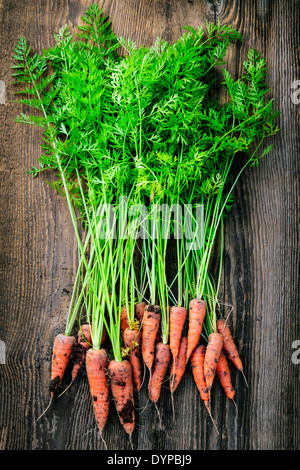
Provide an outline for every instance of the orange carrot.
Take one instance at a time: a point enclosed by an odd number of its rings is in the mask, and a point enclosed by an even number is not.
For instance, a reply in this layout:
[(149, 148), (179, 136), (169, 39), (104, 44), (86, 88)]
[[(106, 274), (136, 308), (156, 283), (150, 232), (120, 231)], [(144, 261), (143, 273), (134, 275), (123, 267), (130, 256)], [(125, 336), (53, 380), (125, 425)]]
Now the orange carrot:
[(205, 345), (198, 345), (194, 350), (191, 356), (191, 363), (193, 375), (195, 382), (200, 393), (200, 396), (204, 403), (212, 421), (218, 433), (219, 433), (216, 425), (211, 413), (210, 396), (205, 377), (204, 372), (204, 367), (206, 352), (207, 349)]
[(135, 315), (137, 319), (140, 323), (142, 326), (143, 322), (144, 314), (146, 306), (146, 302), (143, 301), (136, 304), (135, 309)]
[(187, 337), (183, 336), (180, 341), (179, 350), (176, 360), (173, 359), (171, 367), (170, 380), (170, 389), (171, 393), (174, 393), (180, 382), (182, 378), (186, 368), (186, 364), (187, 342)]
[(189, 313), (188, 336), (187, 362), (193, 351), (197, 345), (201, 335), (203, 323), (206, 312), (206, 304), (203, 300), (199, 299), (194, 299), (190, 301), (189, 309)]
[(223, 338), (221, 334), (217, 333), (211, 333), (208, 338), (208, 343), (206, 349), (204, 364), (204, 375), (208, 391), (210, 395), (210, 393), (216, 371), (216, 367), (219, 360), (222, 349), (223, 343)]
[(56, 397), (64, 376), (65, 371), (70, 360), (70, 358), (76, 339), (75, 337), (62, 334), (58, 334), (54, 339), (52, 356), (51, 367), (51, 381), (50, 379), (49, 389), (51, 393), (50, 401), (48, 405), (42, 413), (37, 419), (37, 422), (45, 414), (50, 407), (54, 397)]
[(206, 383), (204, 373), (204, 363), (206, 351), (205, 345), (198, 345), (194, 350), (190, 357), (193, 376), (201, 397), (207, 407), (209, 404), (209, 394)]
[[(59, 397), (65, 393), (73, 383), (77, 376), (81, 368), (85, 362), (87, 350), (92, 346), (92, 342), (91, 331), (89, 324), (84, 324), (79, 329), (77, 337), (77, 342), (74, 344), (70, 358), (73, 363), (73, 366), (71, 374), (71, 382), (67, 387), (59, 396)], [(106, 331), (104, 328), (103, 330), (101, 342), (101, 347), (105, 341), (106, 335)]]
[(75, 337), (62, 334), (58, 334), (54, 340), (52, 357), (51, 374), (50, 391), (52, 396), (57, 392), (61, 384), (67, 365), (68, 365), (72, 349), (76, 341)]
[(219, 333), (223, 336), (223, 342), (224, 340), (223, 349), (227, 356), (234, 364), (237, 368), (237, 369), (243, 373), (243, 365), (241, 360), (236, 346), (234, 342), (229, 328), (226, 323), (224, 319), (221, 319), (217, 320), (217, 329)]
[(156, 344), (155, 355), (155, 360), (153, 373), (150, 378), (148, 389), (149, 395), (150, 400), (155, 403), (157, 402), (160, 396), (161, 388), (164, 377), (170, 361), (171, 355), (170, 349), (169, 345), (160, 342)]
[(73, 383), (79, 372), (85, 361), (86, 355), (87, 350), (91, 347), (92, 340), (91, 335), (90, 324), (84, 324), (79, 329), (77, 337), (77, 341), (74, 345), (70, 358), (73, 362), (73, 366), (71, 375)]
[(108, 369), (110, 376), (111, 391), (115, 401), (117, 413), (122, 424), (126, 432), (131, 436), (135, 426), (134, 396), (133, 395), (132, 368), (130, 363), (127, 359), (120, 362), (113, 360), (109, 363)]
[(107, 420), (109, 411), (109, 389), (107, 375), (108, 358), (105, 349), (101, 349), (97, 350), (93, 349), (89, 349), (86, 354), (86, 368), (93, 405), (97, 425), (101, 436)]
[(229, 368), (227, 360), (225, 355), (222, 350), (217, 366), (216, 371), (216, 372), (222, 386), (228, 398), (232, 399), (233, 400), (235, 393), (231, 380), (231, 377)]
[(125, 346), (129, 351), (129, 355), (128, 357), (132, 367), (133, 379), (134, 384), (137, 391), (139, 392), (141, 387), (142, 379), (142, 375), (140, 359), (140, 345), (139, 347), (140, 339), (140, 332), (137, 328), (132, 330), (130, 328), (126, 328), (124, 332), (124, 342)]
[(77, 342), (81, 344), (85, 349), (87, 349), (92, 346), (92, 339), (91, 332), (91, 328), (89, 324), (82, 324), (78, 331), (78, 335)]
[(170, 309), (169, 321), (170, 335), (170, 349), (174, 360), (176, 360), (179, 350), (182, 331), (185, 321), (187, 314), (186, 308), (182, 307), (172, 306)]
[(123, 334), (123, 333), (127, 327), (129, 327), (128, 317), (127, 314), (127, 310), (125, 306), (124, 306), (121, 311), (121, 315), (120, 326), (121, 334)]
[(155, 347), (156, 338), (158, 331), (160, 322), (161, 312), (160, 307), (156, 305), (148, 305), (145, 310), (145, 312), (142, 330), (142, 354), (145, 365), (148, 367), (149, 371), (151, 371), (154, 359)]

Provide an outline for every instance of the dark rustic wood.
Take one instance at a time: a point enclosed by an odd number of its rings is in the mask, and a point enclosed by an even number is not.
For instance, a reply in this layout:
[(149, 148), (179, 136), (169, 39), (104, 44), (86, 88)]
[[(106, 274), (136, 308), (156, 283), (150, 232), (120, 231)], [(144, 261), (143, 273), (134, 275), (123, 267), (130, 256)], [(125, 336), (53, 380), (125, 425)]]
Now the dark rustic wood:
[[(163, 418), (163, 428), (159, 429), (157, 411), (149, 404), (145, 387), (137, 398), (138, 424), (133, 439), (135, 448), (152, 450), (237, 449), (299, 449), (299, 367), (291, 362), (293, 340), (300, 339), (299, 316), (299, 248), (298, 225), (299, 195), (299, 106), (291, 101), (291, 85), (299, 77), (299, 1), (278, 1), (130, 0), (119, 1), (109, 0), (97, 2), (111, 18), (114, 30), (120, 35), (148, 45), (159, 35), (172, 42), (181, 34), (181, 27), (188, 23), (193, 26), (204, 25), (205, 20), (231, 24), (243, 34), (244, 42), (231, 48), (228, 67), (232, 73), (239, 73), (248, 48), (255, 47), (267, 57), (270, 91), (281, 114), (278, 123), (282, 131), (273, 139), (274, 149), (257, 168), (248, 168), (236, 188), (234, 206), (225, 224), (225, 257), (221, 294), (223, 312), (227, 314), (233, 308), (229, 319), (244, 362), (249, 388), (245, 384), (241, 375), (232, 369), (233, 381), (237, 391), (237, 413), (233, 404), (226, 399), (217, 383), (214, 387), (213, 413), (220, 431), (218, 436), (203, 407), (189, 368), (175, 395), (176, 415), (173, 423), (170, 395), (166, 386), (158, 405)], [(81, 15), (91, 2), (86, 0), (2, 0), (0, 4), (1, 22), (0, 38), (1, 62), (0, 78), (6, 85), (5, 105), (1, 87), (1, 145), (0, 178), (1, 187), (0, 224), (0, 307), (1, 315), (0, 338), (6, 345), (6, 365), (0, 364), (0, 450), (39, 449), (64, 449), (69, 450), (104, 449), (99, 440), (84, 371), (70, 390), (56, 402), (40, 421), (35, 421), (50, 399), (47, 392), (51, 352), (51, 341), (64, 324), (77, 262), (76, 243), (65, 200), (56, 194), (46, 182), (52, 178), (51, 174), (34, 179), (26, 173), (37, 161), (40, 151), (41, 136), (38, 129), (16, 124), (13, 120), (20, 111), (20, 105), (12, 103), (13, 91), (11, 76), (12, 50), (19, 36), (24, 35), (38, 52), (52, 45), (53, 34), (64, 24), (76, 25)], [(130, 448), (128, 439), (121, 427), (113, 406), (104, 435), (109, 449), (121, 450)]]

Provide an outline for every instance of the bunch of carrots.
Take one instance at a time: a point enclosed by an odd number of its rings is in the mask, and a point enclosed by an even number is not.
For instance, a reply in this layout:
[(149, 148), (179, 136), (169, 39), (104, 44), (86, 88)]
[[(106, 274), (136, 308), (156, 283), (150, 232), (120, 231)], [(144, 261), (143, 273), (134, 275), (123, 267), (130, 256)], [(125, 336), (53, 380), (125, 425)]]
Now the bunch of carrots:
[[(223, 68), (223, 82), (219, 84), (216, 68), (226, 64), (225, 57), (230, 44), (241, 39), (240, 34), (229, 26), (211, 25), (197, 29), (186, 27), (183, 35), (172, 45), (158, 37), (152, 47), (139, 46), (112, 33), (109, 22), (97, 5), (92, 5), (85, 13), (75, 36), (64, 26), (55, 37), (55, 45), (41, 54), (33, 54), (25, 38), (21, 37), (14, 50), (13, 75), (18, 86), (24, 86), (16, 92), (27, 96), (17, 101), (26, 107), (32, 106), (39, 111), (31, 116), (22, 112), (16, 121), (38, 125), (43, 129), (43, 154), (40, 158), (40, 167), (31, 169), (33, 176), (49, 168), (56, 176), (52, 186), (66, 197), (78, 245), (78, 266), (64, 333), (57, 334), (53, 347), (50, 387), (51, 401), (65, 391), (61, 389), (67, 367), (72, 366), (71, 386), (82, 367), (86, 369), (95, 416), (101, 438), (109, 415), (109, 396), (111, 391), (121, 424), (131, 439), (135, 426), (135, 393), (141, 390), (148, 370), (148, 397), (156, 407), (167, 374), (172, 398), (190, 362), (194, 380), (210, 417), (212, 388), (216, 375), (227, 396), (234, 401), (235, 392), (231, 381), (229, 361), (244, 375), (243, 366), (227, 322), (221, 313), (218, 299), (222, 269), (223, 235), (224, 218), (231, 209), (234, 188), (245, 167), (258, 163), (259, 158), (271, 151), (271, 145), (260, 154), (259, 149), (265, 139), (279, 131), (274, 124), (277, 114), (273, 109), (273, 100), (267, 100), (265, 60), (252, 48), (244, 63), (244, 74), (236, 80)], [(172, 234), (174, 239), (177, 269), (172, 280), (167, 271)], [(228, 100), (222, 104), (213, 99), (213, 87), (217, 85), (226, 89)], [(216, 281), (211, 273), (212, 256), (217, 249), (220, 240)], [(240, 167), (237, 176), (233, 177), (233, 164)], [(193, 212), (201, 207), (201, 221)], [(165, 207), (172, 207), (170, 212), (160, 211)], [(188, 212), (179, 213), (183, 206)], [(241, 154), (247, 158), (241, 163)], [(118, 54), (120, 47), (125, 54)]]

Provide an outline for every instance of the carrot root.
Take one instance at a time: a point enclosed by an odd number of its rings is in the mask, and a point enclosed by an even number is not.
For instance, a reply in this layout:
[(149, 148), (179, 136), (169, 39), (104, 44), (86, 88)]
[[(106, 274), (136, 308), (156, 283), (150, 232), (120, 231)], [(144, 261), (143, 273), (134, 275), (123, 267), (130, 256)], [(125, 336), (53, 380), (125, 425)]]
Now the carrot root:
[(191, 356), (191, 362), (192, 370), (195, 382), (199, 391), (201, 399), (202, 399), (207, 410), (209, 414), (211, 420), (218, 434), (219, 432), (214, 419), (211, 412), (211, 407), (210, 394), (206, 382), (204, 374), (204, 364), (206, 352), (206, 345), (200, 345), (195, 348)]
[(223, 343), (223, 338), (221, 334), (217, 333), (211, 333), (208, 338), (208, 343), (206, 349), (205, 357), (204, 362), (204, 374), (205, 380), (209, 394), (210, 396), (210, 393), (215, 375), (218, 362), (221, 354)]
[(53, 399), (53, 395), (54, 396), (52, 393), (50, 399), (49, 403), (45, 409), (42, 413), (36, 420), (37, 423), (42, 417), (43, 416), (44, 416), (50, 407), (52, 403)]
[(124, 342), (125, 346), (129, 351), (128, 358), (131, 364), (132, 368), (133, 380), (136, 390), (139, 392), (141, 388), (142, 382), (142, 375), (140, 357), (140, 349), (139, 345), (140, 341), (140, 331), (136, 329), (132, 330), (130, 328), (126, 328), (124, 332)]
[(210, 400), (208, 401), (204, 401), (204, 403), (208, 412), (212, 422), (218, 434), (219, 434), (219, 430), (218, 429), (215, 421), (212, 415), (211, 411), (211, 407)]
[(220, 334), (222, 334), (224, 343), (223, 346), (223, 350), (225, 351), (226, 355), (233, 363), (240, 372), (241, 372), (247, 387), (248, 387), (248, 383), (243, 369), (243, 365), (237, 348), (234, 341), (230, 330), (224, 318), (220, 318), (222, 319), (217, 320), (217, 329)]
[(207, 402), (209, 405), (209, 394), (206, 383), (204, 373), (204, 363), (206, 351), (205, 345), (200, 345), (195, 348), (192, 354), (190, 359), (191, 361), (191, 365), (193, 376), (199, 392), (202, 400), (203, 400), (207, 408)]
[(216, 369), (216, 372), (220, 382), (228, 398), (233, 400), (233, 398), (235, 395), (235, 391), (232, 384), (230, 372), (227, 360), (225, 355), (222, 350)]
[(52, 358), (51, 369), (51, 379), (49, 387), (51, 394), (56, 394), (60, 386), (67, 366), (69, 362), (70, 356), (72, 352), (73, 347), (76, 341), (75, 337), (62, 334), (58, 334), (55, 338), (53, 346)]
[(196, 347), (200, 338), (202, 330), (203, 322), (205, 317), (206, 311), (206, 304), (203, 300), (199, 299), (192, 299), (189, 306), (189, 313), (188, 336), (188, 344), (187, 357), (186, 361), (188, 361), (193, 351)]
[(140, 323), (142, 326), (143, 322), (146, 305), (146, 302), (143, 301), (136, 304), (135, 309), (135, 315), (137, 319)]
[(130, 362), (126, 360), (119, 362), (111, 360), (108, 367), (109, 372), (111, 389), (115, 402), (118, 415), (121, 423), (127, 434), (131, 435), (134, 429), (135, 425), (134, 397), (133, 394), (132, 369)]
[(182, 307), (172, 306), (170, 309), (169, 323), (170, 333), (170, 349), (174, 360), (176, 360), (179, 352), (180, 342), (182, 334), (182, 330), (186, 319), (187, 313), (186, 308)]
[(124, 306), (121, 311), (120, 322), (120, 328), (122, 336), (125, 330), (125, 329), (129, 327), (128, 317), (127, 314), (127, 310), (125, 306)]
[(159, 400), (162, 384), (164, 378), (170, 361), (171, 356), (170, 349), (169, 345), (160, 342), (156, 344), (156, 351), (154, 369), (152, 374), (150, 378), (148, 389), (149, 395), (150, 400), (155, 403)]
[(91, 396), (92, 398), (95, 416), (98, 428), (101, 436), (108, 418), (109, 408), (109, 389), (107, 377), (108, 358), (105, 349), (96, 350), (94, 349), (88, 349), (86, 356), (86, 367), (90, 390)]
[(155, 305), (148, 305), (145, 310), (142, 331), (142, 352), (143, 360), (150, 372), (153, 366), (155, 351), (155, 346), (156, 338), (159, 328), (161, 313), (160, 307)]
[(175, 360), (173, 357), (171, 368), (170, 379), (170, 390), (172, 394), (174, 393), (180, 382), (183, 376), (186, 369), (186, 365), (187, 343), (187, 337), (183, 336), (180, 341), (179, 350), (178, 354)]
[(70, 358), (73, 363), (72, 374), (71, 372), (72, 381), (73, 383), (78, 375), (79, 371), (85, 362), (86, 354), (87, 350), (91, 347), (92, 343), (90, 324), (84, 324), (79, 328), (77, 337), (77, 341), (74, 345)]
[(51, 394), (49, 403), (41, 415), (37, 418), (36, 422), (40, 420), (45, 414), (51, 406), (54, 396), (56, 396), (59, 389), (67, 366), (69, 362), (72, 351), (76, 340), (75, 337), (62, 334), (58, 334), (54, 339), (52, 355), (51, 368), (51, 377), (50, 381), (49, 388)]
[(223, 339), (223, 349), (225, 352), (227, 356), (233, 363), (239, 371), (243, 371), (243, 365), (239, 355), (238, 350), (235, 344), (228, 326), (223, 318), (217, 320), (217, 328), (218, 332), (222, 335)]

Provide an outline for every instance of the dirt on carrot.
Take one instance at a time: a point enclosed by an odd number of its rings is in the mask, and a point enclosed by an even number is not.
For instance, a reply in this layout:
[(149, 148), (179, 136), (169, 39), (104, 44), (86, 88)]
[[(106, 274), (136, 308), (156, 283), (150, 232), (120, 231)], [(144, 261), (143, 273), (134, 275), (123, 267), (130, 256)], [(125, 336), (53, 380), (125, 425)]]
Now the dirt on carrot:
[(130, 328), (126, 328), (124, 332), (124, 343), (125, 347), (128, 351), (128, 358), (131, 364), (132, 368), (133, 380), (135, 387), (138, 392), (140, 391), (142, 382), (142, 373), (140, 355), (140, 346), (139, 346), (141, 334), (140, 335), (140, 330), (136, 329), (132, 330)]
[(223, 343), (223, 337), (218, 333), (211, 333), (208, 338), (208, 343), (206, 349), (204, 364), (204, 375), (209, 395), (211, 390), (216, 371), (217, 364), (219, 360), (221, 354)]
[(217, 365), (216, 372), (216, 373), (223, 388), (228, 398), (233, 400), (233, 399), (235, 395), (235, 391), (233, 385), (232, 386), (231, 376), (227, 360), (225, 355), (223, 351), (222, 351)]
[(161, 314), (161, 310), (159, 306), (155, 305), (148, 305), (145, 310), (144, 319), (142, 329), (142, 354), (144, 362), (148, 369), (151, 371), (153, 365), (155, 353), (155, 345), (157, 334), (159, 329)]
[(231, 334), (230, 330), (227, 324), (226, 323), (225, 319), (221, 319), (217, 320), (217, 328), (218, 332), (222, 335), (224, 344), (223, 345), (223, 349), (225, 352), (227, 356), (233, 363), (237, 368), (238, 370), (243, 371), (243, 365), (239, 355), (239, 353)]
[(78, 375), (79, 371), (85, 362), (86, 354), (87, 350), (91, 347), (92, 343), (91, 332), (89, 324), (83, 324), (78, 331), (77, 340), (72, 348), (72, 352), (70, 356), (70, 360), (73, 364), (71, 375), (72, 377), (72, 381), (74, 381)]
[(76, 341), (75, 336), (69, 336), (62, 334), (58, 334), (54, 340), (52, 356), (51, 371), (51, 379), (49, 387), (51, 394), (54, 395), (57, 393), (62, 382), (65, 371), (68, 364), (73, 347)]
[(127, 359), (120, 362), (113, 360), (109, 362), (108, 368), (110, 379), (110, 383), (112, 394), (114, 398), (117, 412), (121, 423), (127, 434), (131, 435), (135, 426), (135, 420), (134, 397), (133, 392), (132, 369), (130, 362)]
[(187, 341), (187, 337), (183, 336), (180, 341), (179, 350), (176, 360), (172, 360), (170, 376), (170, 389), (171, 393), (174, 393), (178, 386), (185, 372), (186, 368)]

